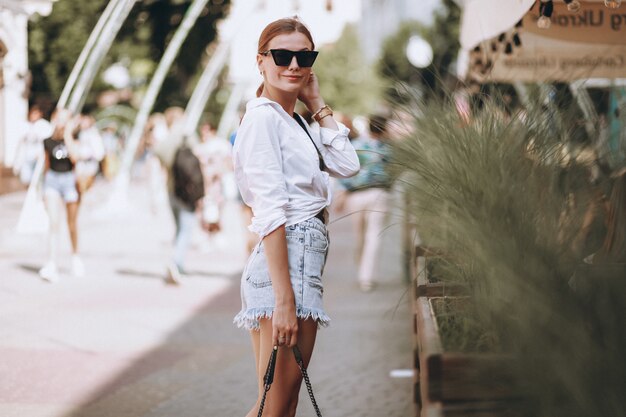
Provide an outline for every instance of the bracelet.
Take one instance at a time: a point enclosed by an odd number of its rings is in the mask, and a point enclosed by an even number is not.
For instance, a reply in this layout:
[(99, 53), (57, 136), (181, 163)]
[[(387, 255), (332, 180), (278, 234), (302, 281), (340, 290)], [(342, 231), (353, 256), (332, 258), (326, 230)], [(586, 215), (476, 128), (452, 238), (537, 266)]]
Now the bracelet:
[(334, 115), (332, 110), (328, 105), (324, 105), (314, 113), (312, 117), (318, 123), (325, 117)]

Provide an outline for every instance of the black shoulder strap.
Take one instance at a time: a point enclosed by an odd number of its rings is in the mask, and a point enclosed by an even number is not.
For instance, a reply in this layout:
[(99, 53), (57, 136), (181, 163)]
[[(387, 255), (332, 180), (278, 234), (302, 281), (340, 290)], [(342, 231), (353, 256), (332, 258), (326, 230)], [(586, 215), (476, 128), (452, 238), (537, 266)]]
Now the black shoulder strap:
[(314, 146), (317, 152), (319, 159), (319, 167), (321, 171), (325, 170), (326, 166), (324, 162), (323, 158), (317, 146), (311, 136), (301, 117), (301, 116), (296, 113), (295, 112), (293, 116), (296, 121), (302, 128), (310, 139)]

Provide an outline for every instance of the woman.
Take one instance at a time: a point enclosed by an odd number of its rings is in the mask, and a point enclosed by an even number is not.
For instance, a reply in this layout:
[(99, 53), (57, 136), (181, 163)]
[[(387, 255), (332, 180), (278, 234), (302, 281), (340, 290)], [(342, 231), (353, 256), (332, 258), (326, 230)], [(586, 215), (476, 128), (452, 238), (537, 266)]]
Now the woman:
[[(311, 68), (317, 55), (311, 35), (307, 28), (296, 18), (284, 18), (271, 23), (263, 30), (258, 43), (257, 64), (264, 81), (257, 91), (257, 98), (249, 101), (237, 135), (233, 152), (235, 174), (244, 202), (252, 208), (254, 216), (250, 227), (261, 239), (248, 259), (242, 278), (242, 310), (234, 319), (238, 325), (250, 330), (256, 363), (259, 397), (247, 416), (256, 416), (263, 388), (263, 375), (273, 347), (279, 346), (274, 382), (267, 398), (265, 414), (273, 416), (294, 416), (301, 382), (299, 369), (289, 349), (297, 345), (302, 353), (305, 367), (311, 358), (318, 326), (330, 322), (322, 307), (322, 273), (328, 249), (328, 237), (325, 224), (326, 208), (330, 203), (329, 174), (338, 177), (350, 177), (359, 171), (358, 157), (348, 139), (348, 129), (334, 120), (332, 112), (320, 95), (319, 84)], [(310, 130), (294, 111), (297, 100), (301, 101), (314, 116), (320, 127), (319, 131)]]
[(56, 282), (59, 278), (57, 262), (61, 215), (60, 207), (61, 203), (65, 203), (67, 221), (72, 249), (72, 274), (79, 277), (84, 275), (84, 266), (78, 255), (78, 243), (77, 220), (80, 196), (77, 187), (77, 180), (75, 172), (75, 164), (78, 159), (78, 142), (71, 136), (75, 124), (70, 120), (71, 114), (65, 110), (58, 110), (53, 117), (54, 130), (51, 137), (44, 140), (43, 144), (45, 153), (44, 180), (44, 198), (49, 220), (49, 236), (48, 251), (49, 259), (45, 266), (39, 271), (40, 277), (50, 282)]

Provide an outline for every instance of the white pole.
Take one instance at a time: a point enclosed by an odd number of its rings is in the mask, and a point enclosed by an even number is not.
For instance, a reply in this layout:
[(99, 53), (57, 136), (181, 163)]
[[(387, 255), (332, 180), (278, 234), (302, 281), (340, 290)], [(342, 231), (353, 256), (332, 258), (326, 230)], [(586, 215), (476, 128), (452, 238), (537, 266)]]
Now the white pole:
[(200, 118), (217, 80), (219, 74), (225, 64), (227, 59), (230, 42), (220, 42), (218, 46), (202, 74), (185, 110), (185, 114), (184, 121), (185, 125), (184, 130), (185, 134), (193, 134), (197, 128)]
[(79, 75), (83, 68), (88, 56), (92, 51), (97, 40), (102, 34), (104, 27), (109, 25), (109, 19), (113, 11), (123, 0), (110, 0), (90, 35), (77, 60), (66, 82), (57, 104), (57, 108), (64, 108), (71, 92)]
[[(210, 60), (207, 64), (185, 110), (184, 127), (185, 134), (193, 134), (197, 128), (200, 118), (216, 82), (217, 77), (225, 64), (228, 57), (228, 53), (233, 40), (241, 31), (241, 27), (250, 17), (255, 12), (265, 7), (262, 0), (249, 3), (247, 7), (240, 13), (232, 18), (230, 29), (224, 39), (218, 45)], [(222, 133), (232, 126), (233, 111), (230, 109), (235, 108), (234, 112), (236, 115), (236, 106), (238, 106), (248, 85), (242, 80), (243, 85), (236, 85), (221, 121), (220, 128)], [(225, 112), (229, 109), (228, 113)]]
[(147, 121), (166, 76), (181, 48), (184, 41), (209, 0), (194, 0), (188, 9), (180, 25), (168, 45), (151, 80), (136, 117), (126, 146), (119, 171), (116, 177), (112, 194), (107, 209), (121, 209), (126, 201), (128, 187), (130, 180), (130, 174), (135, 155)]
[(69, 99), (69, 105), (66, 107), (74, 114), (80, 111), (84, 98), (95, 78), (105, 56), (112, 44), (116, 36), (131, 10), (136, 2), (136, 0), (122, 0), (119, 5), (114, 10), (109, 21), (111, 22), (103, 31), (102, 36), (98, 37), (93, 51), (88, 58)]
[(120, 174), (127, 183), (137, 147), (141, 138), (150, 113), (167, 74), (180, 50), (183, 43), (208, 1), (209, 0), (195, 0), (189, 7), (180, 25), (169, 43), (163, 56), (151, 80), (146, 93), (144, 97), (132, 128), (124, 154), (120, 170)]
[(234, 84), (233, 90), (224, 109), (217, 132), (217, 137), (226, 137), (237, 123), (238, 111), (239, 106), (248, 87), (248, 83), (241, 81)]
[[(79, 103), (83, 100), (82, 96), (87, 88), (92, 82), (96, 72), (117, 33), (136, 0), (113, 0), (107, 6), (98, 21), (79, 57), (64, 88), (57, 107), (64, 107), (71, 93), (70, 111), (75, 112), (79, 109)], [(41, 154), (37, 161), (20, 214), (16, 228), (17, 233), (42, 233), (46, 231), (48, 226), (47, 217), (39, 193), (39, 189), (42, 178), (44, 159)], [(81, 76), (79, 81), (80, 85), (75, 84), (79, 73)]]

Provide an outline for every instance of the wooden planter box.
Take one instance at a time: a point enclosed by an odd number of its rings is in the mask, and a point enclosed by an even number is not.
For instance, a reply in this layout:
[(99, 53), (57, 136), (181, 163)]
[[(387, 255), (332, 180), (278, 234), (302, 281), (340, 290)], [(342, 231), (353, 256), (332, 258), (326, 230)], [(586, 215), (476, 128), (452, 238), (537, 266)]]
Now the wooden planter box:
[(434, 281), (429, 273), (430, 269), (428, 263), (435, 251), (418, 247), (412, 274), (415, 278), (412, 288), (414, 331), (414, 366), (415, 370), (414, 393), (417, 409), (416, 415), (420, 417), (492, 417), (515, 416), (513, 406), (518, 399), (509, 365), (510, 358), (504, 355), (476, 353), (464, 353), (446, 352), (443, 347), (434, 306), (435, 302), (443, 300), (460, 300), (466, 298), (468, 291), (464, 285)]
[(437, 255), (437, 251), (433, 249), (419, 246), (415, 250), (416, 259), (412, 276), (415, 276), (414, 285), (414, 298), (425, 296), (428, 297), (459, 296), (467, 294), (467, 289), (465, 285), (459, 283), (439, 282), (433, 279), (430, 274), (431, 264), (434, 255)]
[(414, 374), (413, 389), (414, 401), (418, 406), (418, 410), (421, 402), (420, 383), (419, 344), (418, 337), (417, 310), (416, 301), (421, 297), (440, 297), (450, 295), (465, 295), (467, 291), (466, 287), (461, 284), (456, 284), (441, 282), (437, 282), (430, 274), (432, 260), (434, 256), (440, 256), (439, 251), (435, 249), (422, 246), (416, 246), (413, 250), (410, 274), (413, 278), (411, 284), (411, 298), (413, 301), (413, 342)]
[(518, 398), (510, 371), (510, 358), (504, 355), (486, 354), (474, 354), (446, 352), (443, 348), (433, 304), (437, 297), (420, 297), (415, 301), (418, 353), (417, 361), (419, 368), (419, 396), (421, 408), (420, 417), (433, 416), (514, 416), (513, 405)]

